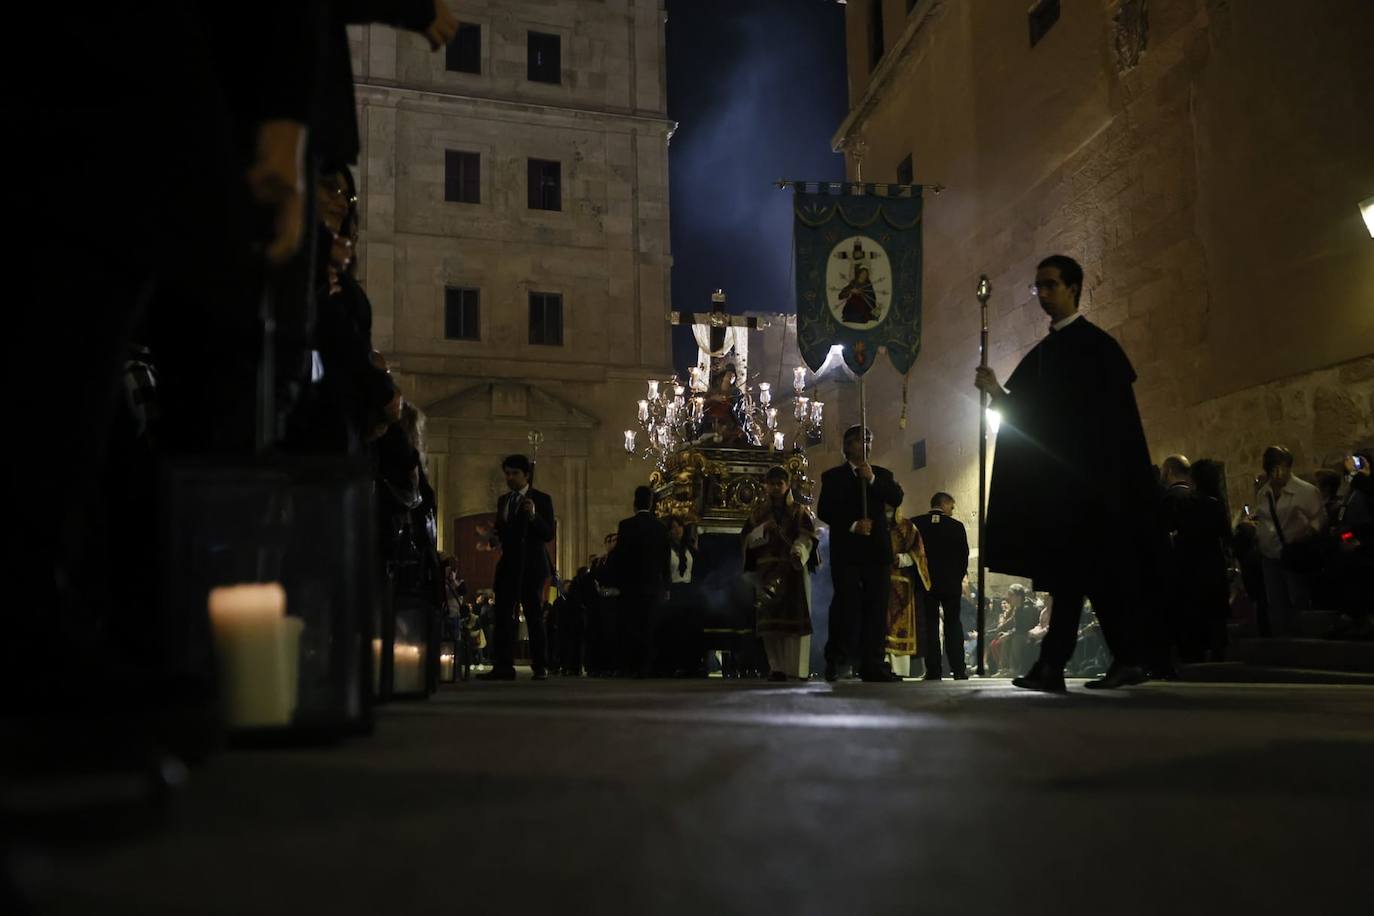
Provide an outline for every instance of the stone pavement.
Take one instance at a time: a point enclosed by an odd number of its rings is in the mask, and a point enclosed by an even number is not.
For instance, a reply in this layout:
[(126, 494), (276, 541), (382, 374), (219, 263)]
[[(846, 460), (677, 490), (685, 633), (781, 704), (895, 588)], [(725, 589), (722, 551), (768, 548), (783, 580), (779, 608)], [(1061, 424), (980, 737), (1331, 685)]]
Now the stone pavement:
[(170, 830), (113, 848), (65, 856), (52, 864), (53, 913), (396, 914), (487, 913), (922, 914), (1367, 912), (1370, 821), (1374, 798), (1374, 690), (1368, 687), (1156, 684), (1110, 694), (1037, 695), (1018, 691), (1005, 682), (777, 685), (734, 681), (554, 681), (450, 685), (428, 702), (384, 707), (374, 736), (330, 748), (222, 753), (195, 771)]

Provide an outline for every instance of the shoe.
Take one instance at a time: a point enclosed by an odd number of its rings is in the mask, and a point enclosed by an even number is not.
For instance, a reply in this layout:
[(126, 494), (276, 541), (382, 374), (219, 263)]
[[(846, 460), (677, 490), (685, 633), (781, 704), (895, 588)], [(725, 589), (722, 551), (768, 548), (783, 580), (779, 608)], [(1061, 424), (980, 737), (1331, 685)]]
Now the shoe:
[(838, 665), (833, 661), (826, 660), (824, 670), (824, 680), (828, 682), (833, 682), (838, 680), (839, 674)]
[(787, 675), (783, 672), (777, 671), (773, 671), (768, 676), (768, 682), (786, 682), (788, 679)]
[(1054, 672), (1048, 671), (1036, 663), (1026, 675), (1012, 679), (1012, 684), (1019, 688), (1051, 693), (1066, 693), (1067, 691), (1062, 672)]
[(966, 671), (962, 671), (953, 674), (952, 677), (954, 680), (969, 680), (969, 675)]
[(1148, 679), (1143, 669), (1133, 665), (1121, 665), (1113, 664), (1105, 676), (1099, 679), (1087, 682), (1084, 686), (1090, 689), (1112, 689), (1144, 683)]
[(880, 669), (861, 674), (860, 679), (865, 682), (876, 683), (898, 683), (902, 682), (903, 678), (889, 670), (885, 669)]
[(1152, 666), (1145, 672), (1147, 680), (1170, 681), (1177, 681), (1182, 680), (1178, 671), (1172, 664), (1165, 666)]
[(941, 674), (927, 672), (922, 678), (923, 681), (941, 681), (943, 678)]
[(476, 680), (491, 681), (514, 681), (516, 678), (516, 674), (513, 668), (509, 669), (494, 668), (492, 670), (476, 675)]
[(536, 681), (544, 681), (548, 680), (548, 674), (546, 670), (537, 670), (533, 672), (531, 680)]

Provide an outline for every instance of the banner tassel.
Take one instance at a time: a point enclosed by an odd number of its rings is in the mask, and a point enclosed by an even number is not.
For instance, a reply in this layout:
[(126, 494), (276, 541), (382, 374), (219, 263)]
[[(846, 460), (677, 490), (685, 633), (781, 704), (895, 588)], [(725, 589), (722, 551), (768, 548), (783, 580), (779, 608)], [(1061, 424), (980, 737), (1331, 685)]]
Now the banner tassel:
[(902, 394), (902, 409), (898, 424), (900, 429), (904, 430), (907, 426), (908, 406), (908, 386), (910, 369), (903, 375)]

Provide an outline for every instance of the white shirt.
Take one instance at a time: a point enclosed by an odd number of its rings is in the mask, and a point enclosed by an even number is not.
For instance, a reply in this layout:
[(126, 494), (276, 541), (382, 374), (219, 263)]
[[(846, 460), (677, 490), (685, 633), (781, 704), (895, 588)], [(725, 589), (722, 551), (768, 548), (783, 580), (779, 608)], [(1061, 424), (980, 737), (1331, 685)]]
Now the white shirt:
[(1061, 330), (1069, 324), (1083, 316), (1080, 311), (1076, 311), (1070, 315), (1051, 324), (1051, 331), (1057, 331)]
[[(1326, 525), (1325, 508), (1318, 488), (1296, 477), (1291, 477), (1281, 491), (1275, 495), (1275, 503), (1284, 538), (1290, 544), (1320, 532)], [(1272, 485), (1267, 483), (1256, 494), (1252, 515), (1256, 522), (1258, 545), (1263, 556), (1278, 560), (1282, 548), (1269, 500)]]
[(692, 553), (684, 548), (683, 555), (686, 564), (683, 572), (679, 573), (679, 559), (676, 548), (670, 549), (669, 561), (670, 583), (675, 584), (691, 583), (694, 559)]

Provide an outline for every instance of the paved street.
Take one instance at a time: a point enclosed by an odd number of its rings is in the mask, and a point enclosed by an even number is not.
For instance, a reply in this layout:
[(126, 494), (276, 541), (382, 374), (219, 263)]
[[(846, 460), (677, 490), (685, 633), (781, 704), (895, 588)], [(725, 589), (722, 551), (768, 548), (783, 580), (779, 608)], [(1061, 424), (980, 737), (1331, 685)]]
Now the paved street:
[(56, 864), (57, 913), (683, 913), (736, 914), (1312, 912), (1366, 910), (1370, 819), (1374, 798), (1374, 689), (1364, 687), (1153, 685), (1101, 696), (1072, 683), (1067, 698), (1023, 693), (1003, 682), (785, 685), (731, 681), (555, 681), (447, 686), (429, 702), (384, 708), (375, 736), (333, 748), (225, 753), (195, 771), (172, 830), (116, 849), (74, 856)]

